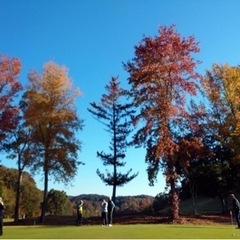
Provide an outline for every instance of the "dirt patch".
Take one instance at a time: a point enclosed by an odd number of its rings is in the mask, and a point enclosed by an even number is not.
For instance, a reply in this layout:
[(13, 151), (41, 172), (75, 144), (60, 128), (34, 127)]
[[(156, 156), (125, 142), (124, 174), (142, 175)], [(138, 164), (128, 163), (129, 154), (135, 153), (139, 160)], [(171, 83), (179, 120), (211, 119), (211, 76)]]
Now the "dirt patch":
[[(167, 216), (160, 216), (154, 215), (156, 216), (145, 214), (123, 214), (119, 215), (115, 215), (113, 218), (113, 224), (123, 224), (121, 225), (129, 224), (159, 224), (163, 223), (168, 224), (173, 224), (172, 220)], [(191, 224), (200, 225), (221, 224), (231, 224), (231, 220), (229, 216), (225, 215), (196, 215), (198, 216), (181, 215), (179, 219), (173, 223), (180, 224)], [(18, 223), (10, 222), (6, 222), (5, 225), (76, 225), (76, 217), (72, 216), (46, 216), (46, 220), (45, 220), (44, 224), (39, 222), (39, 218), (21, 219)], [(101, 225), (101, 216), (95, 217), (85, 218), (83, 222), (84, 225)]]
[(160, 223), (170, 224), (174, 223), (179, 224), (195, 224), (199, 225), (220, 224), (231, 224), (230, 218), (229, 218), (225, 215), (199, 215), (195, 216), (185, 215), (180, 215), (179, 219), (173, 222), (171, 218), (167, 216), (156, 216), (140, 214), (138, 215), (117, 216), (115, 219), (115, 222), (121, 224), (162, 224)]
[(225, 215), (199, 215), (197, 216), (181, 216), (180, 220), (179, 221), (180, 224), (193, 224), (202, 225), (219, 224), (231, 224), (231, 218)]

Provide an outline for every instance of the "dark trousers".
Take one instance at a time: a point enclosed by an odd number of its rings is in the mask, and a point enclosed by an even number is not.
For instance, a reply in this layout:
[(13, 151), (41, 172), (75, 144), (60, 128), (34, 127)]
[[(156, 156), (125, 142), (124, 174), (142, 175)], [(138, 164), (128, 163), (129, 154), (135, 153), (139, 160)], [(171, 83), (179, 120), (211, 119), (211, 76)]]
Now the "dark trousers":
[(102, 225), (107, 225), (108, 224), (107, 219), (107, 212), (102, 212)]
[(109, 211), (108, 214), (108, 224), (112, 224), (112, 221), (113, 211)]
[(0, 217), (0, 235), (4, 234), (3, 233), (3, 219), (4, 218)]
[(82, 214), (78, 214), (77, 217), (77, 226), (82, 225)]
[(235, 217), (237, 223), (239, 228), (240, 228), (240, 211), (239, 213), (238, 211), (234, 213)]

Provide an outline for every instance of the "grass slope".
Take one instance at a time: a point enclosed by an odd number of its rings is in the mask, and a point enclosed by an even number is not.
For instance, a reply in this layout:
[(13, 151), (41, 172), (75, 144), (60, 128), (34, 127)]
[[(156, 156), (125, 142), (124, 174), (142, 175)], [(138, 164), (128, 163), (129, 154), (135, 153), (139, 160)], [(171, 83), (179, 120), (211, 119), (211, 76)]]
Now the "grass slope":
[[(196, 199), (196, 203), (197, 211), (202, 214), (215, 214), (220, 213), (222, 212), (222, 208), (220, 199), (218, 198), (210, 198), (202, 196), (200, 196)], [(193, 208), (192, 199), (190, 198), (180, 202), (180, 212), (185, 214), (189, 214), (193, 213)]]

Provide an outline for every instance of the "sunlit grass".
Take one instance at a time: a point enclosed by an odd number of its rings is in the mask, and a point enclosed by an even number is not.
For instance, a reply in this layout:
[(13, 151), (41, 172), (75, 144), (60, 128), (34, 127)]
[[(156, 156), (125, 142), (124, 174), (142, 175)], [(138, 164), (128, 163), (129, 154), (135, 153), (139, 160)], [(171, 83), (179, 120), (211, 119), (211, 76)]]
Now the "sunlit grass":
[(15, 220), (12, 218), (4, 218), (4, 222), (13, 222)]
[(64, 227), (58, 226), (21, 226), (8, 226), (4, 227), (4, 234), (0, 239), (235, 239), (239, 238), (238, 233), (240, 236), (240, 230), (236, 229), (229, 225), (183, 225), (161, 224), (139, 224), (135, 225), (114, 225), (113, 227), (91, 226), (83, 226), (79, 227), (75, 226), (68, 226)]

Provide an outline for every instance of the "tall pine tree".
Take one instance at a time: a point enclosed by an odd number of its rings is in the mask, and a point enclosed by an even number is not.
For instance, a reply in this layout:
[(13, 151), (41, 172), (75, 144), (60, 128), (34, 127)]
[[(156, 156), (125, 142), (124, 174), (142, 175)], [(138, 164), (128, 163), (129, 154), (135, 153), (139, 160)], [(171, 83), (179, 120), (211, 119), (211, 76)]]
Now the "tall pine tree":
[(88, 108), (89, 112), (96, 117), (98, 121), (104, 124), (106, 128), (106, 131), (110, 133), (111, 137), (110, 144), (110, 149), (111, 153), (97, 152), (97, 156), (102, 160), (105, 166), (109, 165), (113, 167), (113, 172), (106, 171), (106, 176), (103, 172), (102, 174), (98, 168), (97, 170), (97, 174), (106, 185), (113, 186), (112, 198), (114, 202), (116, 195), (116, 190), (117, 186), (122, 186), (130, 181), (135, 178), (139, 173), (131, 174), (132, 168), (124, 174), (118, 171), (118, 167), (123, 167), (127, 163), (122, 160), (125, 158), (125, 153), (128, 145), (127, 138), (131, 132), (131, 120), (130, 116), (135, 112), (133, 111), (132, 104), (126, 103), (121, 105), (120, 99), (125, 96), (125, 92), (121, 87), (117, 77), (112, 77), (109, 84), (105, 87), (108, 94), (103, 94), (101, 99), (100, 104), (94, 102), (90, 103), (91, 107), (92, 108)]

